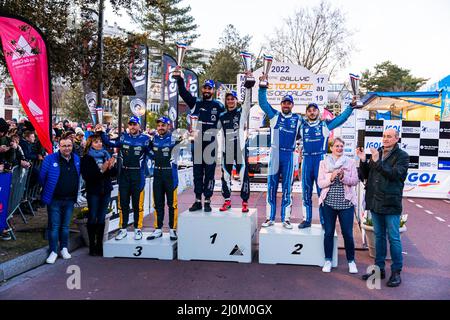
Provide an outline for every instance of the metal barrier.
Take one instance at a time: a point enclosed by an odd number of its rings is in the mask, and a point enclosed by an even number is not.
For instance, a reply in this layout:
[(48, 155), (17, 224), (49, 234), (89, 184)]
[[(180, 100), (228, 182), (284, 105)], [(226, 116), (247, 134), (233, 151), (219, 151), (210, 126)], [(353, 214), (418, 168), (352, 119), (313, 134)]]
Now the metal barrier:
[(26, 184), (25, 193), (21, 203), (28, 205), (29, 208), (33, 216), (35, 216), (35, 212), (32, 203), (40, 199), (40, 193), (42, 189), (39, 183), (39, 172), (43, 161), (34, 161), (29, 169), (29, 172)]
[(20, 207), (23, 201), (24, 195), (26, 190), (27, 184), (31, 170), (23, 168), (19, 166), (15, 166), (12, 171), (11, 190), (8, 205), (9, 208), (8, 213), (7, 222), (6, 220), (8, 230), (15, 241), (16, 239), (10, 220), (18, 210), (25, 224), (27, 221)]

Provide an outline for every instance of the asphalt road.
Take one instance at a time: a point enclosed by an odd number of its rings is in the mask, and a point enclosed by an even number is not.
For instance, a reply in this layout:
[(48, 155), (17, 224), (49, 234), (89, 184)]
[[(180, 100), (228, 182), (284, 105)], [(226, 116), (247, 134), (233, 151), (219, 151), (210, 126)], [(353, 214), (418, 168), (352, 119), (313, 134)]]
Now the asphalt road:
[[(251, 264), (244, 264), (229, 262), (195, 261), (163, 261), (147, 259), (112, 259), (88, 256), (86, 247), (72, 253), (73, 258), (69, 260), (58, 259), (55, 265), (45, 265), (19, 276), (0, 286), (0, 300), (7, 299), (181, 299), (284, 299), (353, 299), (450, 299), (450, 201), (409, 198), (404, 198), (404, 213), (409, 213), (408, 230), (402, 237), (404, 256), (403, 284), (397, 288), (389, 288), (384, 285), (387, 280), (382, 280), (381, 289), (368, 289), (367, 285), (360, 278), (367, 267), (373, 263), (367, 251), (357, 250), (356, 257), (359, 274), (355, 275), (348, 274), (344, 250), (339, 250), (339, 267), (328, 274), (322, 273), (320, 267), (289, 265), (259, 265), (257, 253)], [(67, 273), (68, 266), (79, 266), (81, 273), (81, 289), (68, 290), (67, 279), (71, 275)], [(264, 219), (265, 204), (265, 193), (252, 193), (249, 206), (258, 208), (260, 224)], [(193, 200), (191, 190), (187, 190), (179, 199), (180, 212), (187, 209)], [(300, 195), (294, 195), (293, 223), (300, 223)], [(216, 194), (213, 199), (213, 205), (219, 206), (222, 201), (220, 194)], [(240, 200), (237, 193), (233, 195), (233, 203), (240, 206)], [(145, 226), (151, 229), (152, 217), (145, 219)]]

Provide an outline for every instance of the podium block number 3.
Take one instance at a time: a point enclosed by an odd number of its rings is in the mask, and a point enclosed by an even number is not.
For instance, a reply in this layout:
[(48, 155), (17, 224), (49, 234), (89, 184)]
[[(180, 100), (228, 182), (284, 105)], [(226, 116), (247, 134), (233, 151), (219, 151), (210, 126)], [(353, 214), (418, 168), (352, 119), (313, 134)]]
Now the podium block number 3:
[(211, 244), (214, 244), (217, 236), (217, 233), (214, 234), (210, 236), (211, 240)]
[(142, 255), (143, 246), (142, 248), (142, 246), (138, 246), (135, 248), (136, 252), (132, 254), (135, 255), (133, 256), (138, 257)]
[(297, 248), (290, 254), (300, 255), (301, 253), (300, 251), (303, 247), (303, 245), (298, 243), (299, 244), (297, 244), (293, 247)]

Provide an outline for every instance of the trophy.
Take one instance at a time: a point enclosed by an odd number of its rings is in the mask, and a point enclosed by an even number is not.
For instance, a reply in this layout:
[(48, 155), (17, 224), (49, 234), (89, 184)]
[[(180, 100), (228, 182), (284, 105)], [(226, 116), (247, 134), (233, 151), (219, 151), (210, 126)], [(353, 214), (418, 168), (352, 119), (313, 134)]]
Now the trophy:
[[(177, 66), (181, 67), (187, 48), (187, 44), (185, 43), (180, 42), (176, 42), (177, 52)], [(181, 76), (181, 71), (173, 71), (173, 72), (172, 76), (175, 78), (180, 78)]]
[[(272, 65), (273, 59), (273, 57), (269, 55), (265, 55), (264, 53), (264, 60), (263, 71), (263, 75), (267, 77), (267, 79), (268, 79), (268, 74)], [(268, 86), (268, 80), (265, 80), (261, 80), (259, 86), (263, 88), (267, 88)]]
[(359, 75), (350, 74), (350, 82), (352, 90), (353, 95), (357, 97), (356, 106), (353, 107), (355, 108), (362, 108), (363, 106), (363, 104), (359, 96), (359, 82), (360, 80)]
[[(248, 73), (252, 71), (251, 63), (252, 57), (251, 53), (245, 52), (246, 51), (241, 51), (240, 53), (240, 57), (241, 57), (244, 69), (245, 72)], [(252, 88), (256, 82), (254, 77), (252, 76), (247, 76), (246, 74), (245, 79), (244, 86), (247, 88)]]

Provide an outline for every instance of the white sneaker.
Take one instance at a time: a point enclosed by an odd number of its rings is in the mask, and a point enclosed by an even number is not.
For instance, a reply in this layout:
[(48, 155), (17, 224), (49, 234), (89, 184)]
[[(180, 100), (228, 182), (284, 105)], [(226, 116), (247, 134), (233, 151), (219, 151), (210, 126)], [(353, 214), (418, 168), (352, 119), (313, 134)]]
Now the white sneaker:
[(283, 223), (283, 227), (287, 229), (292, 229), (293, 227), (290, 222), (289, 220), (285, 220)]
[(322, 271), (326, 273), (330, 273), (332, 268), (332, 262), (328, 260), (326, 260), (324, 265), (322, 269)]
[(358, 272), (356, 264), (353, 260), (352, 262), (350, 262), (348, 263), (349, 269), (349, 273), (353, 274), (357, 274)]
[(176, 230), (174, 229), (170, 229), (169, 232), (170, 236), (170, 240), (172, 240), (173, 241), (178, 239)]
[(260, 226), (265, 227), (273, 226), (274, 225), (274, 221), (273, 221), (269, 219), (268, 219)]
[(147, 237), (147, 240), (153, 240), (157, 238), (162, 237), (163, 233), (161, 229), (155, 229), (150, 236)]
[(119, 233), (116, 235), (115, 240), (121, 240), (125, 238), (126, 236), (127, 238), (127, 229), (120, 229)]
[(143, 236), (142, 233), (141, 229), (135, 229), (134, 234), (134, 240), (141, 240)]
[(52, 251), (49, 256), (46, 260), (46, 263), (50, 264), (54, 264), (58, 256), (55, 252)]
[(61, 251), (61, 256), (62, 254), (63, 259), (70, 259), (71, 257), (71, 255), (69, 253), (67, 248), (63, 248)]

